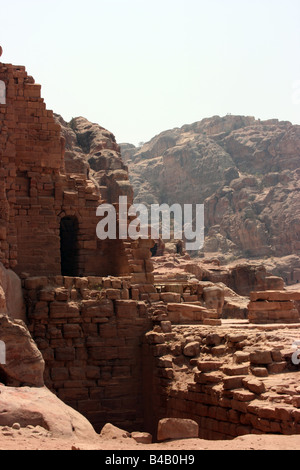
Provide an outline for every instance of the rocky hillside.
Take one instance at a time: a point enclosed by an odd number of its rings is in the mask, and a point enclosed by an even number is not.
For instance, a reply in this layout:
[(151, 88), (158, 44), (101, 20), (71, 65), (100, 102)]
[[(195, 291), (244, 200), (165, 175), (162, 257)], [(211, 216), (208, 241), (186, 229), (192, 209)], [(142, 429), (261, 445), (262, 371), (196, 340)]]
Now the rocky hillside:
[(74, 118), (68, 123), (59, 115), (55, 115), (56, 122), (60, 124), (62, 137), (65, 139), (65, 166), (66, 172), (70, 174), (83, 175), (93, 181), (100, 189), (102, 198), (110, 203), (117, 202), (119, 192), (127, 196), (129, 201), (133, 201), (133, 190), (128, 177), (128, 169), (122, 160), (119, 146), (116, 142), (115, 136), (109, 131), (102, 127), (98, 124), (92, 123), (83, 117), (78, 117)]
[(163, 132), (139, 148), (129, 144), (121, 144), (122, 156), (129, 168), (130, 179), (134, 189), (135, 201), (146, 204), (157, 203), (205, 204), (205, 222), (206, 232), (204, 253), (221, 253), (233, 257), (259, 258), (282, 257), (293, 255), (299, 256), (300, 249), (300, 126), (276, 120), (262, 121), (249, 117), (229, 115), (225, 117), (216, 116), (195, 123)]
[(203, 251), (206, 257), (217, 256), (223, 262), (251, 259), (265, 262), (270, 273), (281, 276), (290, 284), (300, 281), (300, 127), (287, 122), (256, 120), (252, 117), (235, 116), (213, 117), (188, 125), (163, 132), (139, 148), (131, 144), (118, 144), (113, 134), (99, 125), (89, 122), (86, 118), (78, 117), (67, 123), (60, 115), (55, 116), (61, 126), (66, 148), (65, 163), (67, 172), (87, 175), (101, 188), (101, 192), (109, 202), (111, 194), (117, 195), (116, 186), (122, 187), (122, 194), (128, 194), (128, 198), (147, 205), (154, 203), (205, 204), (205, 246)]

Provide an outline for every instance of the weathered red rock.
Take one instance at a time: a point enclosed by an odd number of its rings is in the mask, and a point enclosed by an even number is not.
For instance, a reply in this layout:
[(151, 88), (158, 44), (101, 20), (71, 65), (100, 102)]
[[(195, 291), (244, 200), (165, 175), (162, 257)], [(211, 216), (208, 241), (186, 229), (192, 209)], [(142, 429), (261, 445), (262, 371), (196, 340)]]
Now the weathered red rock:
[(250, 295), (250, 301), (248, 305), (248, 318), (251, 323), (300, 323), (300, 314), (297, 308), (296, 302), (300, 297), (300, 292), (280, 291), (263, 291), (261, 292), (252, 292)]
[(52, 437), (61, 439), (75, 437), (86, 439), (89, 435), (92, 440), (98, 436), (97, 435), (89, 421), (76, 411), (65, 404), (45, 387), (38, 388), (34, 387), (24, 387), (20, 388), (0, 386), (0, 426), (11, 426), (15, 423), (19, 423), (23, 427), (30, 425), (36, 426), (38, 425), (46, 429), (50, 432)]
[(158, 425), (157, 436), (158, 441), (163, 441), (173, 439), (178, 439), (197, 438), (199, 433), (199, 428), (198, 424), (194, 421), (189, 419), (171, 418), (166, 418), (159, 421)]
[(125, 439), (130, 437), (130, 433), (117, 427), (110, 423), (107, 423), (102, 429), (100, 435), (101, 438), (108, 439)]
[(132, 432), (131, 434), (131, 438), (133, 438), (137, 443), (146, 444), (151, 444), (152, 442), (152, 435), (148, 433), (144, 432)]

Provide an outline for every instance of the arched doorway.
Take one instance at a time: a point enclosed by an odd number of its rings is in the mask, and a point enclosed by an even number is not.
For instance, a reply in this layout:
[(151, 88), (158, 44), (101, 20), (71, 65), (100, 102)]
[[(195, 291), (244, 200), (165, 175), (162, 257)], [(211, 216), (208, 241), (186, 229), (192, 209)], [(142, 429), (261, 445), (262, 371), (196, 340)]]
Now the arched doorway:
[(78, 221), (76, 217), (65, 217), (61, 219), (60, 226), (60, 240), (61, 262), (61, 274), (64, 276), (69, 276), (76, 277), (79, 275), (78, 272)]

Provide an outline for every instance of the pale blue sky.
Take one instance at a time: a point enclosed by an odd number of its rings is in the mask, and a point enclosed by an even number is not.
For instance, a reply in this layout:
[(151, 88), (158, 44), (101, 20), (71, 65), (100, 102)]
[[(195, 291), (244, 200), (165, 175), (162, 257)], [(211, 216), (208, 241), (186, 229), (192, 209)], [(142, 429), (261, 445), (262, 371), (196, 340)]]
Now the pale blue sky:
[(300, 124), (300, 0), (83, 0), (0, 0), (1, 23), (0, 42), (4, 51), (1, 61), (25, 66), (29, 74), (42, 84), (42, 95), (48, 107), (61, 115), (67, 120), (80, 115), (107, 128), (114, 133), (118, 143), (147, 141), (161, 131), (197, 121), (214, 115), (241, 114), (263, 119), (276, 118)]

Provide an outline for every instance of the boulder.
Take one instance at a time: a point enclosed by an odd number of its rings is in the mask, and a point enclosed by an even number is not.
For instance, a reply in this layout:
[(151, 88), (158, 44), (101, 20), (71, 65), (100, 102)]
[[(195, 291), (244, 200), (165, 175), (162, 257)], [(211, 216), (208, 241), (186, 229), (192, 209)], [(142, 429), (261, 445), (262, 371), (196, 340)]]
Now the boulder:
[(4, 381), (6, 385), (16, 385), (14, 386), (26, 385), (40, 387), (44, 385), (44, 381), (43, 377), (45, 364), (41, 353), (38, 349), (29, 332), (25, 324), (20, 320), (12, 320), (4, 315), (0, 315), (0, 340), (5, 344), (6, 359), (5, 364), (0, 364), (0, 380)]
[(0, 388), (0, 426), (8, 426), (12, 427), (15, 423), (19, 423), (21, 427), (32, 426), (40, 426), (50, 432), (53, 438), (65, 438), (76, 437), (82, 439), (93, 439), (97, 438), (97, 434), (88, 420), (75, 410), (64, 403), (45, 387), (38, 388), (34, 387), (9, 387), (2, 385)]
[(107, 423), (102, 429), (100, 435), (101, 438), (108, 439), (108, 440), (113, 439), (123, 439), (128, 438), (130, 437), (130, 433), (115, 426), (110, 423)]
[(157, 439), (159, 441), (163, 441), (173, 439), (179, 439), (198, 438), (199, 432), (199, 428), (198, 424), (194, 421), (190, 419), (170, 418), (166, 418), (160, 420), (158, 424)]

